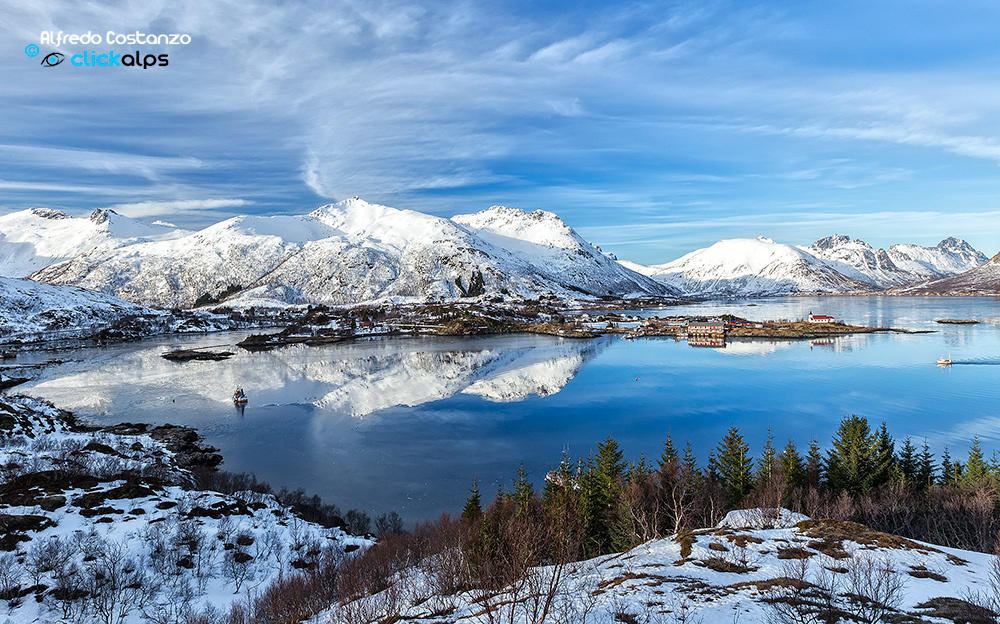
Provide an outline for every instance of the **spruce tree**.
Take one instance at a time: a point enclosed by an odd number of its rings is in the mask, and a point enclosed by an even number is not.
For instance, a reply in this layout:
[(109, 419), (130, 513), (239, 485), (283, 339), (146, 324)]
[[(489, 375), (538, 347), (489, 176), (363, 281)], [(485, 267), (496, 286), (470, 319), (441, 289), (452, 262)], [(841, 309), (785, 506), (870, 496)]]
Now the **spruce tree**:
[(749, 446), (744, 440), (743, 436), (735, 426), (731, 426), (727, 433), (717, 447), (714, 462), (714, 472), (717, 474), (731, 504), (739, 504), (749, 493), (753, 486), (753, 461), (749, 454)]
[(879, 433), (872, 433), (866, 418), (851, 415), (842, 420), (827, 456), (826, 469), (826, 482), (832, 489), (857, 494), (869, 491), (875, 482), (883, 476), (879, 473), (880, 461), (882, 457), (882, 441)]
[(517, 506), (519, 513), (522, 513), (529, 509), (531, 503), (534, 497), (534, 491), (532, 483), (529, 479), (525, 468), (523, 462), (519, 466), (516, 478), (513, 483), (513, 499)]
[(934, 483), (936, 468), (933, 456), (929, 450), (928, 442), (924, 440), (919, 457), (918, 466), (918, 475), (919, 487), (926, 488)]
[(477, 480), (474, 480), (470, 494), (462, 511), (461, 518), (467, 522), (472, 522), (480, 518), (482, 514), (481, 498)]
[(978, 437), (979, 436), (975, 436), (969, 451), (968, 459), (962, 472), (960, 483), (966, 487), (975, 487), (987, 483), (990, 476), (989, 468), (985, 460)]
[(700, 470), (698, 466), (696, 457), (691, 446), (690, 441), (687, 441), (685, 446), (684, 455), (683, 453), (682, 463), (692, 476), (700, 476)]
[(775, 473), (776, 461), (776, 452), (773, 443), (774, 438), (773, 433), (773, 429), (769, 426), (768, 431), (768, 435), (760, 457), (757, 463), (757, 482), (760, 484), (766, 484), (770, 482)]
[(598, 445), (597, 456), (592, 456), (582, 477), (583, 519), (586, 532), (588, 553), (601, 554), (612, 552), (617, 543), (614, 527), (620, 500), (621, 485), (626, 465), (623, 452), (617, 442), (610, 436)]
[(674, 465), (678, 460), (678, 456), (670, 434), (668, 433), (666, 440), (664, 443), (664, 447), (658, 462), (658, 466), (661, 470), (666, 466)]
[(792, 440), (789, 439), (779, 458), (780, 470), (787, 488), (802, 487), (805, 483), (806, 469), (802, 459), (797, 450)]
[(920, 478), (919, 474), (920, 468), (916, 447), (912, 444), (910, 438), (906, 437), (901, 445), (897, 460), (898, 472), (903, 481), (909, 485), (919, 485)]
[(895, 444), (893, 439), (889, 434), (884, 420), (875, 436), (873, 450), (874, 454), (873, 463), (873, 471), (867, 487), (876, 488), (890, 481), (896, 469), (895, 458)]
[(943, 485), (954, 485), (956, 481), (955, 467), (947, 447), (945, 447), (942, 454), (940, 484)]
[(812, 487), (818, 487), (825, 478), (825, 464), (818, 441), (814, 438), (810, 442), (806, 458), (805, 473), (806, 484)]

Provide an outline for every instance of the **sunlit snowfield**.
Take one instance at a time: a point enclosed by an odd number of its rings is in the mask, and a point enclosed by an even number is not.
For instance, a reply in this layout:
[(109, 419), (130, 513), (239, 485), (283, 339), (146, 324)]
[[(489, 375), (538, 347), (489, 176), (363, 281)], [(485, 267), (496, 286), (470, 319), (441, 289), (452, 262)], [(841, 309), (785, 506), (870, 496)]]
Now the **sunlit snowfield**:
[[(850, 323), (936, 330), (932, 335), (885, 334), (853, 336), (818, 342), (732, 341), (724, 348), (697, 348), (669, 339), (623, 340), (613, 337), (582, 341), (534, 335), (469, 338), (400, 338), (315, 347), (296, 346), (253, 355), (234, 348), (236, 356), (226, 361), (173, 363), (158, 357), (170, 346), (233, 345), (243, 334), (220, 334), (158, 340), (58, 355), (74, 360), (49, 369), (42, 379), (17, 389), (100, 422), (168, 422), (195, 426), (224, 453), (226, 469), (252, 472), (276, 486), (301, 487), (345, 508), (358, 507), (376, 514), (395, 508), (409, 522), (460, 509), (474, 476), (488, 495), (511, 478), (520, 461), (538, 482), (566, 448), (572, 456), (586, 455), (598, 439), (613, 434), (631, 455), (655, 458), (668, 430), (680, 444), (689, 439), (702, 461), (730, 423), (742, 427), (756, 454), (771, 424), (782, 443), (787, 435), (803, 446), (814, 435), (825, 445), (843, 414), (856, 413), (887, 423), (893, 433), (927, 440), (937, 452), (946, 446), (963, 450), (977, 432), (990, 452), (1000, 443), (1000, 301), (990, 298), (825, 297), (698, 305), (642, 312), (646, 314), (735, 314), (754, 319), (799, 318), (811, 312), (832, 314)], [(251, 402), (241, 415), (229, 399), (235, 384), (245, 386)], [(975, 326), (939, 325), (934, 318), (983, 319)], [(949, 354), (956, 363), (950, 370), (936, 367), (936, 359)]]

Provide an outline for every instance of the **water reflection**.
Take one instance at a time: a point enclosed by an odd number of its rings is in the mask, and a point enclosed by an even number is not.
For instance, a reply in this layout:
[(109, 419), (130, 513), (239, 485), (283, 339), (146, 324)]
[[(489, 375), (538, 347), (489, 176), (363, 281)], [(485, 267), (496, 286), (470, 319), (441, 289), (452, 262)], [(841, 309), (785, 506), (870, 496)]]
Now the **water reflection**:
[(395, 406), (412, 407), (463, 393), (496, 402), (520, 401), (532, 396), (544, 397), (559, 392), (591, 358), (607, 347), (611, 339), (575, 340), (533, 336), (525, 339), (439, 339), (379, 340), (323, 347), (292, 346), (264, 353), (239, 352), (232, 358), (221, 361), (170, 362), (160, 357), (167, 347), (161, 343), (92, 360), (86, 358), (51, 369), (44, 377), (22, 389), (81, 414), (105, 415), (133, 411), (141, 418), (158, 412), (210, 408), (233, 404), (228, 388), (245, 387), (252, 407), (305, 403), (328, 413), (363, 418)]

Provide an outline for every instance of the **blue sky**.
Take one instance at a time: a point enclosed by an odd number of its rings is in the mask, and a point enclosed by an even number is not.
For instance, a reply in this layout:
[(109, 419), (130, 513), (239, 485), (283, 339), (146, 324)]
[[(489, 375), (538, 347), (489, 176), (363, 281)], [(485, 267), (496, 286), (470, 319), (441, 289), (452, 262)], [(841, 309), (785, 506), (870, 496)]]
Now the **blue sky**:
[[(0, 212), (45, 205), (77, 213), (108, 206), (131, 216), (198, 227), (238, 213), (305, 213), (319, 204), (355, 195), (380, 203), (447, 216), (499, 204), (554, 211), (588, 238), (626, 259), (661, 263), (720, 238), (765, 235), (784, 242), (807, 243), (831, 232), (848, 233), (882, 247), (898, 241), (933, 244), (947, 235), (962, 236), (990, 255), (1000, 249), (1000, 44), (996, 36), (1000, 6), (992, 2), (609, 3), (339, 2), (19, 2), (0, 0), (0, 120)], [(166, 69), (42, 67), (23, 50), (45, 30), (190, 33), (190, 46), (137, 47), (171, 56)], [(70, 54), (95, 46), (62, 46)], [(135, 46), (113, 46), (121, 54)]]

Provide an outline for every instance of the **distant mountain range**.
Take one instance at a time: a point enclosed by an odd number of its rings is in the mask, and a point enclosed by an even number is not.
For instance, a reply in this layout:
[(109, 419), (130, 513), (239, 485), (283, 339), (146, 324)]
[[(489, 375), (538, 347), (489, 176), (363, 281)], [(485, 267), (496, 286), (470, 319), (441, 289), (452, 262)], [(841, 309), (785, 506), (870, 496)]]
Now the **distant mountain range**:
[(353, 305), (366, 303), (445, 301), (479, 297), (511, 299), (580, 299), (644, 297), (743, 297), (794, 294), (884, 293), (895, 294), (925, 293), (946, 294), (992, 293), (1000, 290), (1000, 265), (958, 238), (947, 238), (933, 248), (903, 243), (883, 250), (844, 235), (827, 236), (808, 246), (792, 246), (764, 238), (723, 240), (665, 264), (646, 266), (619, 260), (584, 239), (552, 212), (530, 212), (499, 206), (449, 219), (369, 203), (355, 197), (296, 216), (237, 216), (198, 231), (139, 222), (109, 210), (95, 210), (87, 219), (48, 209), (33, 209), (0, 216), (0, 276), (85, 288), (122, 301), (160, 308), (186, 308), (223, 303), (234, 305), (316, 304)]
[[(947, 238), (933, 248), (909, 244), (892, 245), (888, 250), (874, 248), (866, 242), (843, 235), (833, 235), (821, 239), (807, 247), (779, 243), (767, 238), (722, 240), (706, 248), (697, 250), (666, 264), (646, 266), (624, 261), (624, 266), (657, 280), (688, 297), (748, 297), (798, 294), (901, 293), (900, 289), (923, 283), (932, 288), (937, 281), (975, 270), (988, 258), (961, 239)], [(992, 289), (1000, 289), (1000, 281), (994, 281)]]

